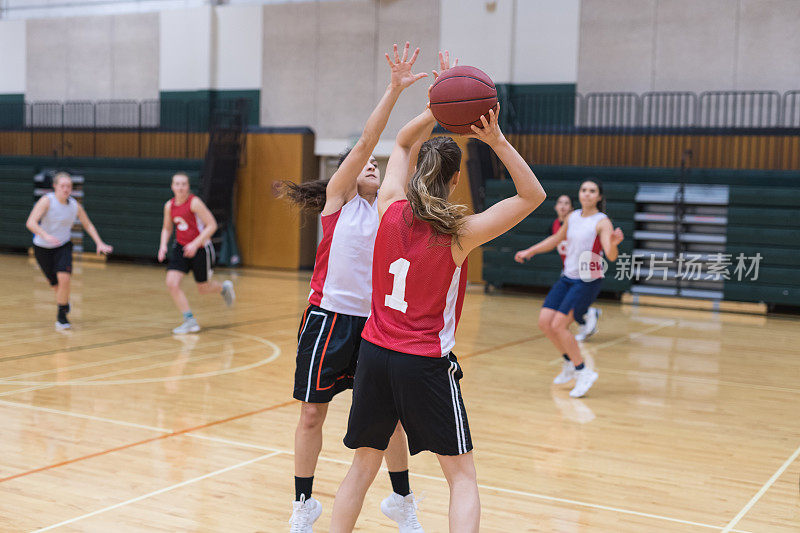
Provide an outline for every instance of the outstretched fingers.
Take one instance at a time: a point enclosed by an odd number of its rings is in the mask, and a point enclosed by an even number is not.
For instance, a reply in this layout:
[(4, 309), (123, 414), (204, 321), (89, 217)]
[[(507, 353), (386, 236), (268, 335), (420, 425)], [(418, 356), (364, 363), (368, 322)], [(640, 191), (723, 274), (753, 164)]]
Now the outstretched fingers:
[(409, 61), (409, 65), (412, 67), (420, 53), (420, 49), (421, 48), (417, 47), (414, 52), (410, 60)]
[(402, 62), (406, 62), (408, 57), (408, 53), (410, 46), (410, 42), (407, 41), (404, 46), (404, 48), (402, 58)]

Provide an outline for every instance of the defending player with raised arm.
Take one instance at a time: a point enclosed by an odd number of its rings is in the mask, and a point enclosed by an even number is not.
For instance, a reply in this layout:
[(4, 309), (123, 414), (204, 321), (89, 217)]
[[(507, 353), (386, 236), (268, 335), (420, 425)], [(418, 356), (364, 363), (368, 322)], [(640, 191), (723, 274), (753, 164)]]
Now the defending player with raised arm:
[[(451, 532), (466, 533), (479, 531), (480, 505), (467, 415), (460, 391), (461, 368), (452, 350), (466, 286), (466, 259), (471, 250), (505, 232), (530, 214), (544, 199), (546, 194), (528, 165), (504, 137), (499, 128), (495, 109), (482, 119), (483, 128), (473, 127), (473, 137), (488, 143), (508, 170), (518, 193), (479, 214), (465, 215), (466, 208), (448, 201), (460, 178), (461, 151), (454, 139), (444, 136), (427, 140), (436, 121), (428, 108), (399, 131), (387, 168), (387, 174), (377, 202), (381, 220), (375, 244), (372, 275), (373, 293), (370, 316), (364, 329), (345, 444), (355, 450), (353, 462), (336, 495), (331, 527), (332, 533), (352, 532), (366, 493), (379, 468), (384, 451), (399, 419), (406, 431), (411, 455), (426, 450), (435, 453), (450, 487), (449, 523)], [(447, 54), (439, 60), (443, 69), (450, 65)], [(411, 177), (409, 171), (418, 146), (415, 169)]]
[[(385, 92), (366, 122), (362, 134), (353, 147), (341, 157), (339, 166), (331, 179), (304, 183), (283, 182), (283, 194), (309, 213), (321, 213), (323, 236), (317, 250), (308, 307), (302, 315), (299, 331), (293, 396), (302, 402), (295, 437), (295, 497), (291, 522), (291, 532), (308, 533), (322, 512), (321, 503), (312, 497), (314, 473), (322, 444), (322, 430), (329, 404), (335, 395), (352, 387), (363, 327), (370, 312), (372, 255), (379, 220), (376, 199), (380, 185), (380, 171), (372, 154), (396, 102), (402, 91), (427, 74), (411, 72), (420, 50), (410, 55), (407, 41), (401, 56), (395, 43), (392, 57), (385, 55), (390, 69), (390, 80)], [(399, 523), (403, 532), (423, 531), (417, 520), (414, 496), (411, 492), (408, 475), (408, 455), (405, 435), (400, 425), (396, 423), (385, 459), (394, 491), (381, 504), (382, 512)]]

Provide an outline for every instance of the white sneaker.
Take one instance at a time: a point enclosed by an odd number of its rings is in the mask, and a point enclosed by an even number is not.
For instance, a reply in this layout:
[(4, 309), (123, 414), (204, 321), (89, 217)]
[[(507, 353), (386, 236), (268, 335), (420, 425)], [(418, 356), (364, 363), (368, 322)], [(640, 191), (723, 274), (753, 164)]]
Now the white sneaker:
[(575, 370), (576, 382), (574, 387), (571, 391), (569, 395), (574, 398), (578, 398), (583, 397), (597, 379), (599, 374), (586, 366), (583, 370)]
[(55, 330), (57, 331), (61, 331), (66, 330), (71, 328), (71, 324), (69, 321), (65, 322), (62, 322), (57, 320), (55, 323)]
[(598, 331), (598, 326), (597, 326), (599, 318), (602, 312), (600, 309), (594, 307), (590, 307), (584, 317), (584, 324), (579, 327), (579, 332), (575, 336), (576, 340), (581, 342), (586, 340)]
[(172, 333), (177, 335), (200, 332), (200, 327), (195, 318), (191, 318), (185, 320), (181, 325), (173, 329)]
[(291, 523), (290, 533), (313, 533), (313, 524), (320, 516), (322, 512), (322, 507), (320, 503), (312, 497), (306, 500), (305, 495), (301, 495), (301, 501), (293, 501), (293, 512), (289, 522)]
[(417, 518), (416, 511), (418, 507), (417, 502), (412, 492), (404, 497), (394, 492), (381, 502), (381, 511), (388, 517), (398, 523), (400, 533), (425, 533)]
[(562, 370), (559, 375), (556, 376), (553, 381), (553, 384), (560, 385), (568, 383), (575, 378), (575, 367), (571, 361), (564, 360), (562, 364)]
[(230, 307), (232, 306), (236, 298), (234, 289), (232, 281), (227, 280), (222, 283), (222, 290), (221, 294), (227, 306)]

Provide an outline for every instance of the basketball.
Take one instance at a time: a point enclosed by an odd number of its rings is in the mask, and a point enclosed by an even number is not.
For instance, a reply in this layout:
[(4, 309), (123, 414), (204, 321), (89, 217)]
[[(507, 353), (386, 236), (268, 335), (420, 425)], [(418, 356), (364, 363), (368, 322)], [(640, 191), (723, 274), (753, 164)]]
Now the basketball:
[(456, 66), (444, 72), (436, 81), (430, 91), (430, 108), (438, 123), (451, 132), (459, 134), (468, 134), (473, 132), (470, 127), (473, 123), (478, 127), (482, 127), (480, 117), (496, 106), (498, 102), (496, 88), (490, 77), (478, 68), (470, 66)]

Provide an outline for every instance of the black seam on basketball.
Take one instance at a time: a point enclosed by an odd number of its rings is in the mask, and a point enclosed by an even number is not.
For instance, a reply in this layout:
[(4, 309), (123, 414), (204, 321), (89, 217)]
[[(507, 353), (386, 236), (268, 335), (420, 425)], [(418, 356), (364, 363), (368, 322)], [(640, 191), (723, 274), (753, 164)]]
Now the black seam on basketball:
[(497, 99), (497, 96), (491, 96), (489, 97), (485, 97), (477, 98), (462, 100), (455, 100), (439, 102), (432, 103), (429, 105), (434, 106), (444, 104), (457, 103), (468, 102), (472, 102), (484, 100), (488, 100)]
[(440, 125), (445, 126), (453, 126), (457, 127), (464, 126), (472, 125), (477, 123), (481, 123), (480, 118), (478, 118), (478, 119), (472, 122), (463, 124), (452, 124), (443, 122), (437, 119), (437, 121)]
[(468, 78), (473, 79), (491, 88), (496, 90), (496, 86), (488, 84), (484, 81), (480, 79), (473, 76), (465, 75), (455, 75), (439, 80), (435, 83), (433, 87), (449, 79), (460, 78)]

